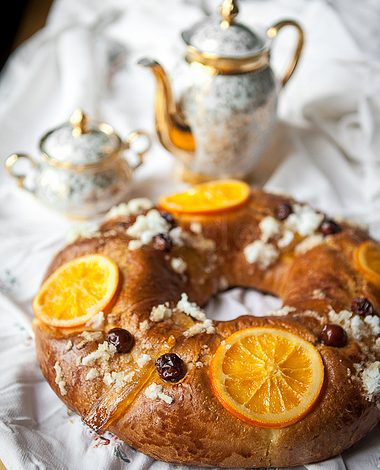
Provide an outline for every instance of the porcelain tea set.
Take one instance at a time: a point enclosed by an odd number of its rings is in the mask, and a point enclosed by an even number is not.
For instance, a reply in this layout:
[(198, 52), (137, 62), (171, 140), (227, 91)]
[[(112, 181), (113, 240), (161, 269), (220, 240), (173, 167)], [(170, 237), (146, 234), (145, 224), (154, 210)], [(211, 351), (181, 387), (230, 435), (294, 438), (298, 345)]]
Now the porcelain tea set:
[[(6, 168), (15, 179), (20, 187), (31, 192), (46, 205), (74, 218), (87, 218), (106, 211), (112, 206), (122, 201), (128, 190), (128, 183), (131, 179), (134, 169), (143, 164), (143, 157), (150, 146), (149, 136), (144, 131), (132, 131), (123, 142), (120, 137), (108, 124), (91, 122), (83, 111), (78, 108), (71, 116), (68, 122), (46, 133), (39, 142), (40, 155), (37, 163), (29, 154), (13, 154), (8, 157), (5, 164)], [(21, 160), (28, 160), (35, 176), (35, 183), (32, 190), (25, 185), (26, 174), (16, 172), (16, 164)], [(145, 141), (139, 143), (139, 149), (135, 152), (139, 160), (137, 165), (133, 169), (125, 157), (125, 152), (133, 148), (139, 140)]]
[[(296, 67), (303, 48), (303, 30), (294, 20), (282, 20), (267, 29), (264, 37), (236, 20), (238, 9), (236, 0), (224, 0), (218, 14), (208, 17), (181, 34), (186, 46), (186, 53), (182, 65), (186, 79), (180, 96), (176, 101), (167, 72), (158, 62), (150, 58), (142, 58), (138, 63), (152, 71), (156, 81), (155, 110), (156, 129), (159, 141), (179, 161), (182, 180), (193, 183), (229, 177), (244, 179), (249, 177), (272, 136), (276, 122), (276, 110), (279, 91), (288, 82)], [(150, 147), (150, 138), (143, 130), (132, 131), (124, 141), (108, 124), (91, 121), (82, 110), (77, 109), (67, 122), (46, 133), (39, 142), (40, 153), (38, 161), (25, 154), (11, 154), (6, 161), (6, 168), (21, 187), (30, 191), (45, 204), (68, 215), (87, 218), (105, 211), (125, 198), (134, 170), (143, 163), (143, 157)], [(282, 80), (276, 79), (270, 63), (271, 47), (280, 30), (286, 27), (293, 28), (297, 34), (296, 48)], [(23, 159), (29, 160), (35, 175), (35, 186), (31, 189), (25, 186), (26, 173), (16, 173), (17, 163)], [(125, 158), (130, 150), (138, 155), (138, 164), (133, 168)]]

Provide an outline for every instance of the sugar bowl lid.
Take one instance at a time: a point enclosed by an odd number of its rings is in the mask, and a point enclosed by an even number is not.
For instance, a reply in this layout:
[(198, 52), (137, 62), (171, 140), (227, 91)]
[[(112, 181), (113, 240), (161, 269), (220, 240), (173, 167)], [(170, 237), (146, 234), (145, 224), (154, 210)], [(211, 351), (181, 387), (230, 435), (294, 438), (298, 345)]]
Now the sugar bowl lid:
[(66, 168), (95, 166), (107, 158), (115, 154), (121, 145), (121, 139), (114, 131), (111, 126), (101, 123), (90, 121), (87, 115), (80, 109), (76, 109), (70, 117), (69, 121), (50, 131), (41, 139), (40, 146), (42, 157), (50, 164), (54, 166)]
[(261, 53), (266, 47), (265, 41), (258, 35), (246, 26), (235, 21), (235, 17), (238, 15), (239, 11), (236, 0), (224, 0), (220, 8), (220, 13), (204, 20), (196, 24), (188, 30), (182, 33), (182, 38), (188, 46), (195, 49), (200, 52), (223, 58), (242, 58), (251, 56)]

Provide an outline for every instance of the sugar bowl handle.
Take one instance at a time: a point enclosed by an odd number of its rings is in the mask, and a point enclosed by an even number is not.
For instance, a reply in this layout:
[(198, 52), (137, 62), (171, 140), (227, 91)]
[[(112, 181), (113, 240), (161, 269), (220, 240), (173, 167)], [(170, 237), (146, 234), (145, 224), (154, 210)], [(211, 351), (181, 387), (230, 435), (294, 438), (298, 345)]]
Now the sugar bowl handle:
[(271, 39), (276, 38), (280, 30), (285, 27), (292, 27), (296, 30), (297, 36), (297, 41), (295, 50), (283, 77), (281, 81), (281, 87), (284, 87), (294, 73), (302, 52), (304, 44), (304, 33), (302, 27), (296, 21), (292, 20), (282, 20), (275, 24), (270, 27), (267, 31), (267, 36)]
[(138, 162), (134, 167), (134, 169), (138, 167), (142, 164), (145, 155), (151, 147), (151, 139), (148, 133), (144, 131), (140, 130), (136, 130), (131, 132), (130, 132), (124, 141), (123, 146), (124, 150), (132, 150), (136, 154), (138, 158)]
[(16, 180), (18, 186), (21, 188), (33, 192), (25, 186), (24, 182), (27, 175), (24, 173), (16, 173), (14, 167), (16, 163), (23, 159), (28, 161), (32, 168), (36, 168), (36, 164), (31, 156), (27, 154), (21, 153), (14, 153), (7, 157), (5, 164), (5, 168), (10, 175)]

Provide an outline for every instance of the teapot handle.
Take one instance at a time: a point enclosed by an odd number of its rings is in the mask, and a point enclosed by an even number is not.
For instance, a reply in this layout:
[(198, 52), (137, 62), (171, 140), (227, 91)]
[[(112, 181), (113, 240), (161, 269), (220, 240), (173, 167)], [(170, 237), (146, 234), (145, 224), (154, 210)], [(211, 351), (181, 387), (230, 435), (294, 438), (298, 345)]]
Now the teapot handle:
[(295, 50), (284, 75), (281, 81), (281, 87), (284, 87), (294, 73), (302, 52), (304, 44), (304, 33), (302, 28), (299, 23), (293, 20), (282, 20), (268, 28), (266, 33), (269, 38), (272, 39), (276, 38), (280, 30), (285, 27), (290, 26), (296, 30), (297, 34), (297, 42)]
[(6, 158), (5, 163), (5, 168), (10, 175), (16, 180), (17, 184), (20, 188), (24, 189), (30, 192), (34, 192), (25, 186), (24, 182), (27, 175), (25, 174), (18, 174), (14, 172), (14, 166), (19, 160), (24, 159), (28, 160), (30, 164), (35, 169), (37, 166), (33, 159), (30, 155), (22, 153), (14, 153)]
[(127, 150), (131, 149), (134, 150), (139, 160), (137, 164), (133, 169), (135, 169), (141, 165), (143, 161), (145, 155), (151, 147), (152, 142), (150, 136), (147, 132), (140, 130), (136, 130), (131, 132), (130, 132), (123, 143), (123, 149)]

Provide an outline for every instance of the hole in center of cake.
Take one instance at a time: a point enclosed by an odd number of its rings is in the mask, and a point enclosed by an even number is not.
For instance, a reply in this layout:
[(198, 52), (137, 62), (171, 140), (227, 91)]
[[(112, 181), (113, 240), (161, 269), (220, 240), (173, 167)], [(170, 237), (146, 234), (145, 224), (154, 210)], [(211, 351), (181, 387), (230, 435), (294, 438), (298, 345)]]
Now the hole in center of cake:
[(253, 289), (233, 288), (216, 295), (209, 301), (205, 309), (206, 311), (207, 317), (216, 320), (231, 320), (239, 316), (249, 314), (256, 316), (266, 316), (269, 312), (281, 308), (282, 304), (282, 300), (270, 294), (264, 294)]

